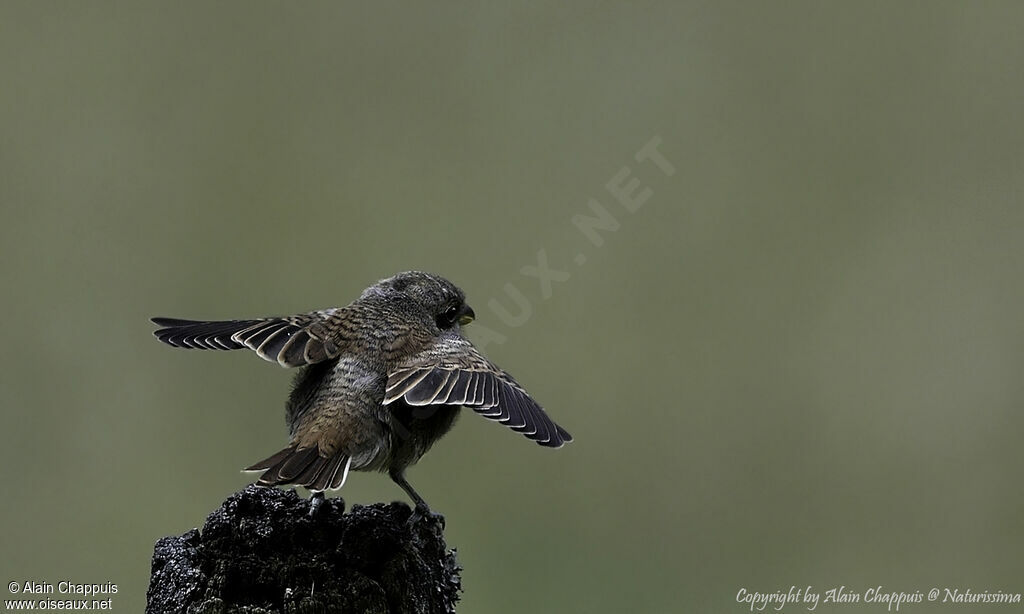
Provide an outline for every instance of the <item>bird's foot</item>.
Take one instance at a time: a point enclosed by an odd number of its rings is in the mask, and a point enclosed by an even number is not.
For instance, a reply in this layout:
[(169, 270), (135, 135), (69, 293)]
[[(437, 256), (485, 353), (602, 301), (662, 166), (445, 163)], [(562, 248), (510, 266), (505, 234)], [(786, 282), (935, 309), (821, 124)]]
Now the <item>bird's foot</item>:
[(416, 505), (408, 521), (409, 526), (414, 526), (425, 521), (438, 524), (443, 531), (445, 528), (445, 517), (441, 514), (432, 512), (426, 505)]
[(317, 514), (320, 507), (325, 499), (324, 493), (321, 491), (314, 491), (310, 498), (310, 503), (308, 515), (309, 518), (314, 518)]

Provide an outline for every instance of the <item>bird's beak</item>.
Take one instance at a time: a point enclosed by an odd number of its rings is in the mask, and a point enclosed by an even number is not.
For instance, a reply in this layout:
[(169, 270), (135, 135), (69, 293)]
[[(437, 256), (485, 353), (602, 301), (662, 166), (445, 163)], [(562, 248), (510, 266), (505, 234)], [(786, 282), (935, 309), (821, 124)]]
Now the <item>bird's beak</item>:
[(475, 314), (472, 308), (467, 305), (459, 316), (458, 321), (460, 325), (467, 325), (475, 319)]

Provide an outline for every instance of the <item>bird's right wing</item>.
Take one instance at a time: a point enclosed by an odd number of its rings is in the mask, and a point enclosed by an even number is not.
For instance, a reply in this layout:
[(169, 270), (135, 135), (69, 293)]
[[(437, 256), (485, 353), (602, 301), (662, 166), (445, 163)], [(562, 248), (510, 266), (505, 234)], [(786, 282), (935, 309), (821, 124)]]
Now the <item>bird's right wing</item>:
[(251, 349), (264, 359), (286, 367), (299, 367), (332, 359), (338, 356), (351, 332), (345, 328), (344, 308), (330, 309), (292, 316), (245, 320), (213, 321), (199, 321), (156, 317), (151, 320), (160, 328), (153, 333), (161, 341), (178, 348), (224, 350)]
[(507, 373), (482, 356), (469, 341), (458, 335), (446, 335), (432, 346), (406, 360), (388, 374), (384, 404), (388, 405), (401, 398), (408, 404), (414, 406), (437, 405), (462, 405), (489, 419), (502, 423), (543, 446), (557, 448), (572, 440), (572, 436), (550, 418), (539, 404)]

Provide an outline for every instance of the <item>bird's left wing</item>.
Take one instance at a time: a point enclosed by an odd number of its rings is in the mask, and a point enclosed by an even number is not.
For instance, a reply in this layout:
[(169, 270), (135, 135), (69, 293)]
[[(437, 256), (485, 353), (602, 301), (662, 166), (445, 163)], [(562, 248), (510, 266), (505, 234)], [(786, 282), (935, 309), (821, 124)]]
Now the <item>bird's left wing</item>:
[(410, 405), (417, 406), (444, 404), (466, 406), (485, 417), (502, 423), (541, 445), (556, 448), (572, 440), (572, 436), (564, 429), (552, 421), (545, 412), (511, 376), (482, 356), (468, 340), (455, 333), (443, 337), (436, 343), (400, 364), (389, 373), (384, 404), (389, 404), (401, 398)]
[(323, 310), (291, 316), (248, 320), (200, 321), (165, 318), (151, 318), (160, 328), (153, 333), (160, 341), (179, 348), (225, 350), (250, 349), (266, 360), (277, 363), (284, 367), (298, 367), (336, 358), (350, 333), (345, 327), (346, 320), (343, 313), (346, 308)]

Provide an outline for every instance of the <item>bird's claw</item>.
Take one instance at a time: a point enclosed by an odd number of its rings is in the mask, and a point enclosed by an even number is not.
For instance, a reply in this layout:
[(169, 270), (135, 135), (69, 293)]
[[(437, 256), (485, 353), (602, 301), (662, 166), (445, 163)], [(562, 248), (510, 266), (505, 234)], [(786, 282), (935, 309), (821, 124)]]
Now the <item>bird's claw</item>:
[(323, 492), (313, 492), (310, 498), (310, 504), (308, 514), (308, 518), (314, 518), (317, 514), (320, 507), (325, 499)]
[(408, 523), (410, 527), (418, 524), (423, 521), (428, 521), (437, 523), (443, 531), (446, 525), (444, 516), (441, 514), (432, 512), (428, 507), (417, 505), (409, 518)]

